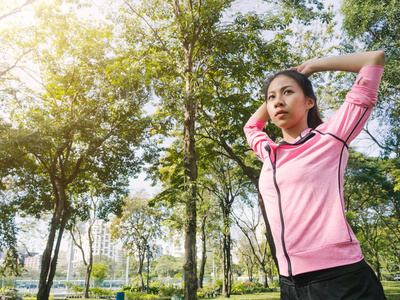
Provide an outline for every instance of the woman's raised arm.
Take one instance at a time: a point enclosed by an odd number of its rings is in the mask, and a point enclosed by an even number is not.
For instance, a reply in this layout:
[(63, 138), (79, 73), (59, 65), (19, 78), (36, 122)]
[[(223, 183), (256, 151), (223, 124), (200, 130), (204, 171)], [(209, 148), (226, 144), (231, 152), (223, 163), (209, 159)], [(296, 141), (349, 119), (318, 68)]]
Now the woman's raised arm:
[(374, 51), (355, 53), (342, 55), (309, 60), (305, 62), (301, 65), (293, 68), (295, 70), (307, 76), (317, 72), (328, 71), (346, 71), (351, 72), (358, 73), (362, 67), (369, 65), (385, 65), (385, 53), (382, 49), (378, 51)]

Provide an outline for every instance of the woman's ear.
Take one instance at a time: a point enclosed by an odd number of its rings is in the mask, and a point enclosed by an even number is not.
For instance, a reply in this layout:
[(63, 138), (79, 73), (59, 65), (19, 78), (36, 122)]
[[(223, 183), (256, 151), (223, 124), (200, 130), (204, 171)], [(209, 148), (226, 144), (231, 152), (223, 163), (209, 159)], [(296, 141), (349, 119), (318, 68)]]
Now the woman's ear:
[(309, 97), (307, 97), (306, 100), (306, 104), (308, 109), (312, 109), (310, 108), (314, 107), (315, 103), (315, 100)]

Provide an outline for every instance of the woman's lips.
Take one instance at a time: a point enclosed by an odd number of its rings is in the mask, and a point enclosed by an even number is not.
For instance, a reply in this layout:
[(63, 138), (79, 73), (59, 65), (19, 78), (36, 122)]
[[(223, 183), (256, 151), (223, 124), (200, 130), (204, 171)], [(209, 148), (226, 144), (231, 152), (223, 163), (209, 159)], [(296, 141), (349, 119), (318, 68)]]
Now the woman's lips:
[(276, 117), (280, 118), (287, 114), (287, 111), (282, 110), (278, 111), (275, 115)]

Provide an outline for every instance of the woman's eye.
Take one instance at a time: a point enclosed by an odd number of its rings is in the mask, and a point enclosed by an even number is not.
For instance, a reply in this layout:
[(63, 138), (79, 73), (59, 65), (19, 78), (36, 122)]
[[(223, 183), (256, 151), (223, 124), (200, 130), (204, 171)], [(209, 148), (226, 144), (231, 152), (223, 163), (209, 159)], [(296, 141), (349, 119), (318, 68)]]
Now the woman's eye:
[(270, 95), (268, 98), (268, 100), (272, 100), (276, 97), (274, 95)]
[(284, 94), (289, 94), (293, 92), (290, 90), (285, 90)]

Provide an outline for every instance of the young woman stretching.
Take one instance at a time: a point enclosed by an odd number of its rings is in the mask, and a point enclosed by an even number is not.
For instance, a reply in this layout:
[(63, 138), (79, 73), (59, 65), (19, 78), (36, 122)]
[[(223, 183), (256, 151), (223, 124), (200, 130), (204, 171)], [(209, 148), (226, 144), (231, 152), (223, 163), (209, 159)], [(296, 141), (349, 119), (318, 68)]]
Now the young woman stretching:
[[(382, 50), (309, 60), (297, 67), (277, 73), (266, 81), (264, 88), (265, 94), (265, 101), (249, 120), (244, 128), (249, 145), (263, 162), (259, 184), (275, 244), (280, 276), (281, 299), (313, 299), (317, 300), (340, 299), (386, 299), (381, 285), (371, 268), (365, 262), (358, 242), (346, 219), (343, 196), (343, 176), (349, 153), (349, 144), (361, 131), (376, 103), (378, 90), (385, 63), (385, 54)], [(316, 72), (322, 71), (346, 71), (359, 73), (355, 82), (345, 101), (337, 112), (324, 123), (320, 118), (315, 96), (311, 83), (307, 77)], [(276, 144), (262, 130), (269, 118), (282, 130), (283, 140)]]

